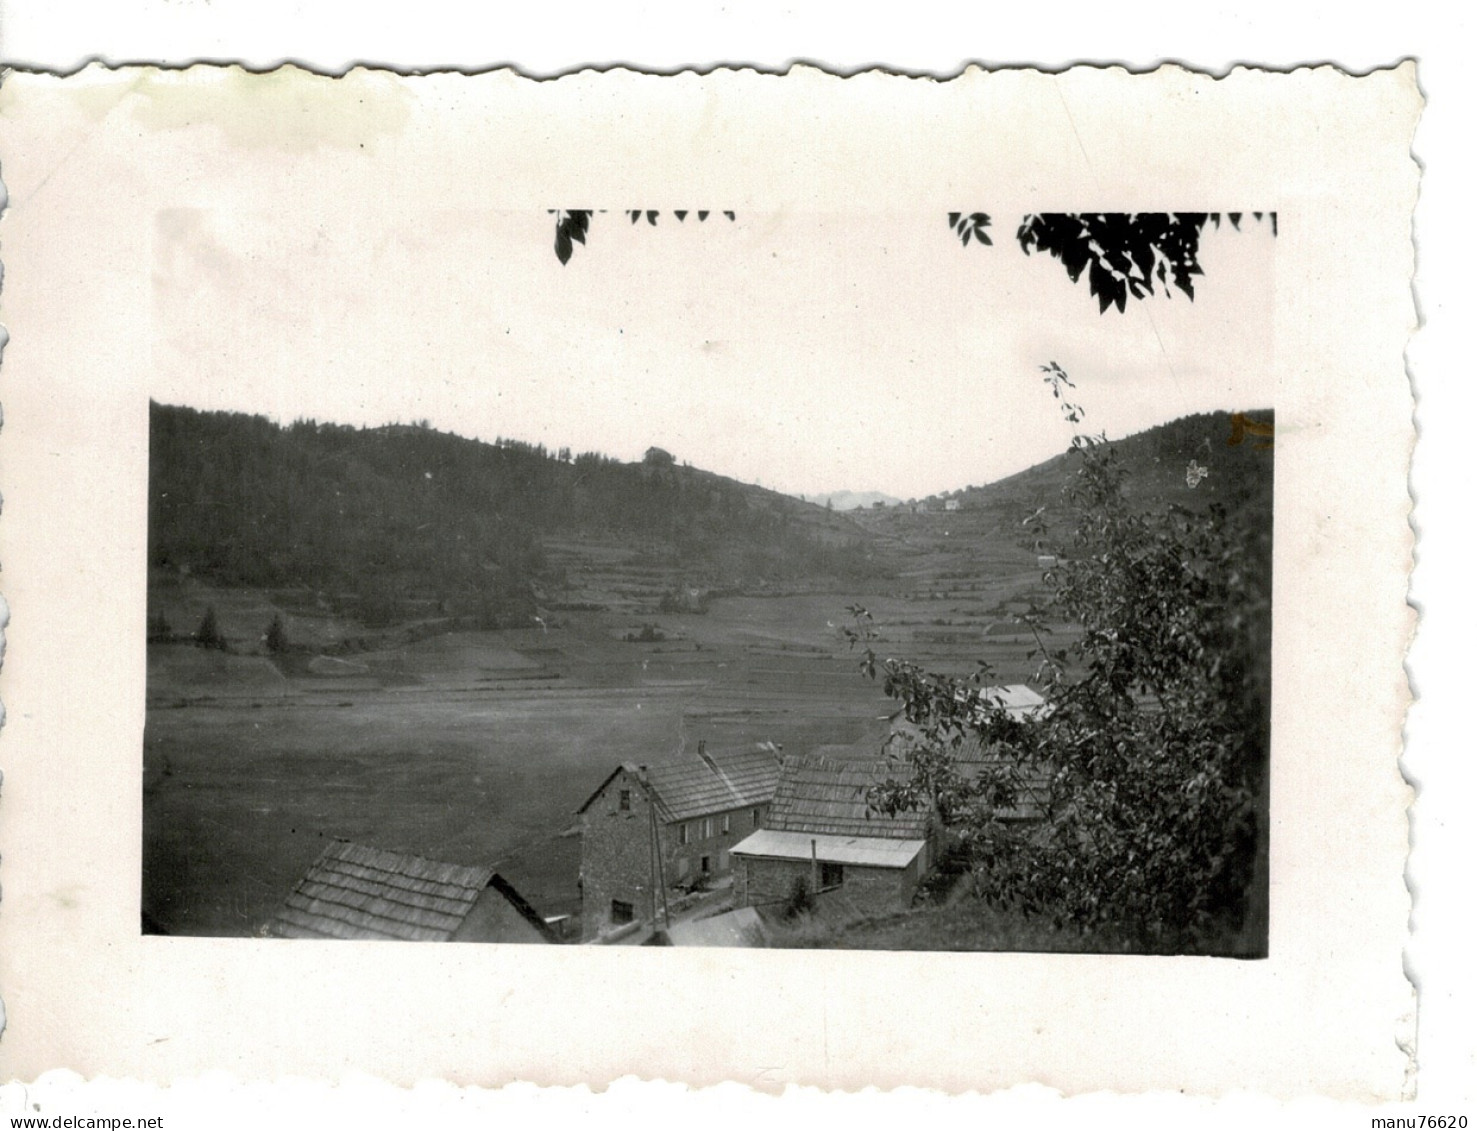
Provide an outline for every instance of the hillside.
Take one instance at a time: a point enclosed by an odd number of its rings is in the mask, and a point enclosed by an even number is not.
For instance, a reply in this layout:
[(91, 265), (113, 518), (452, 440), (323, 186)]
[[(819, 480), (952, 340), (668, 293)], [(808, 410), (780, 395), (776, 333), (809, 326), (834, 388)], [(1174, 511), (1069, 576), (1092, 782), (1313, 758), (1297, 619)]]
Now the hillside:
[(149, 564), (155, 576), (190, 576), (214, 585), (247, 588), (306, 588), (369, 625), (436, 613), (470, 618), (484, 628), (530, 622), (540, 593), (581, 588), (582, 572), (618, 588), (612, 569), (655, 598), (669, 590), (759, 587), (821, 577), (854, 578), (875, 574), (881, 565), (868, 557), (867, 532), (821, 507), (685, 466), (655, 448), (634, 465), (591, 453), (576, 456), (506, 440), (490, 444), (411, 425), (364, 429), (303, 420), (285, 427), (259, 417), (153, 404), (151, 408)]
[[(910, 658), (927, 653), (936, 670), (971, 672), (975, 660), (1025, 633), (1016, 618), (1051, 595), (1043, 577), (1043, 555), (1073, 555), (1077, 515), (1070, 493), (1080, 467), (1080, 457), (1068, 451), (1005, 479), (911, 504), (852, 512), (852, 517), (878, 539), (876, 552), (894, 563), (892, 594), (903, 603), (895, 613), (887, 602), (868, 602), (889, 650)], [(1272, 523), (1273, 452), (1250, 439), (1231, 446), (1232, 415), (1222, 412), (1186, 417), (1107, 444), (1110, 454), (1124, 472), (1123, 489), (1131, 504), (1146, 511), (1177, 507), (1201, 514), (1219, 506), (1228, 525), (1259, 546), (1255, 560), (1269, 572)], [(1045, 523), (1044, 536), (1036, 537), (1026, 523), (1040, 511)], [(1186, 479), (1191, 460), (1208, 472), (1191, 487)], [(1270, 410), (1250, 414), (1255, 420), (1272, 421)]]
[[(882, 584), (898, 599), (954, 600), (897, 640), (970, 647), (982, 632), (1005, 632), (1012, 615), (1043, 595), (1038, 554), (1067, 549), (1075, 519), (1064, 491), (1075, 477), (1077, 457), (1067, 452), (1011, 477), (916, 505), (872, 506), (844, 513), (687, 466), (656, 448), (637, 464), (502, 440), (489, 444), (412, 425), (365, 429), (303, 421), (283, 427), (260, 417), (151, 405), (149, 562), (155, 590), (187, 578), (193, 588), (275, 591), (279, 608), (337, 614), (369, 630), (413, 622), (434, 629), (527, 625), (540, 613), (602, 609), (638, 617), (699, 609), (713, 593), (867, 592)], [(1199, 510), (1218, 503), (1249, 529), (1270, 537), (1271, 454), (1251, 441), (1231, 446), (1231, 416), (1218, 412), (1185, 418), (1112, 443), (1130, 498), (1147, 507), (1171, 503)], [(184, 606), (169, 596), (149, 612), (170, 608), (155, 635), (191, 628), (204, 597)], [(1024, 520), (1044, 507), (1049, 536), (1038, 545), (1028, 540)], [(1208, 472), (1192, 489), (1185, 478), (1191, 460)]]

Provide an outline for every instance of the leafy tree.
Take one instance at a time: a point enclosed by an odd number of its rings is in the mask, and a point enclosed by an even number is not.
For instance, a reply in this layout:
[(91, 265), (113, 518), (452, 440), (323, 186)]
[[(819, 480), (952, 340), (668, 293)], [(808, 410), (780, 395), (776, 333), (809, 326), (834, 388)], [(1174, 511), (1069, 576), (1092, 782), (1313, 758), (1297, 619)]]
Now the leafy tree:
[[(1269, 741), (1270, 627), (1270, 500), (1233, 516), (1216, 504), (1200, 512), (1174, 506), (1146, 512), (1126, 500), (1124, 470), (1102, 437), (1077, 436), (1071, 450), (1080, 465), (1067, 492), (1076, 530), (1046, 577), (1053, 599), (1022, 618), (1036, 634), (1047, 708), (1034, 722), (1016, 718), (978, 695), (988, 667), (963, 680), (927, 673), (911, 662), (877, 659), (869, 643), (862, 664), (902, 706), (915, 731), (896, 777), (873, 790), (871, 802), (883, 811), (933, 810), (972, 862), (975, 891), (992, 904), (1085, 929), (1125, 935), (1143, 950), (1171, 952), (1223, 947), (1245, 918), (1258, 838), (1257, 820)], [(1046, 618), (1081, 625), (1081, 636), (1067, 648), (1048, 648)], [(1067, 401), (1068, 376), (1053, 364), (1046, 375), (1070, 420), (1081, 420), (1081, 409)], [(860, 624), (853, 639), (868, 640), (866, 610), (854, 608)], [(960, 751), (977, 743), (986, 758), (961, 762)], [(1037, 512), (1033, 533), (1048, 538), (1045, 514)], [(1037, 820), (1020, 820), (1024, 808), (1033, 809)]]
[[(1245, 212), (1178, 213), (1033, 213), (1023, 217), (1015, 236), (1024, 253), (1042, 252), (1060, 261), (1075, 284), (1086, 270), (1090, 294), (1098, 300), (1101, 314), (1111, 306), (1123, 313), (1129, 297), (1140, 300), (1156, 292), (1156, 282), (1165, 295), (1172, 286), (1194, 300), (1194, 277), (1203, 274), (1198, 258), (1200, 238), (1207, 224), (1219, 227), (1222, 216), (1238, 231)], [(550, 210), (555, 217), (555, 252), (562, 265), (569, 263), (574, 241), (585, 245), (593, 210)], [(966, 248), (972, 240), (980, 245), (994, 246), (987, 230), (993, 223), (988, 212), (950, 212), (947, 219), (951, 230)], [(633, 224), (644, 218), (655, 227), (659, 211), (626, 210)], [(1274, 236), (1277, 231), (1277, 213), (1251, 212), (1255, 220), (1268, 219)], [(673, 213), (681, 222), (688, 213), (680, 210)], [(708, 211), (697, 211), (698, 220), (706, 220)], [(732, 221), (736, 214), (726, 210), (723, 215)]]
[[(555, 218), (555, 253), (561, 264), (567, 264), (572, 254), (574, 242), (585, 245), (592, 217), (596, 211), (591, 209), (549, 209)], [(656, 226), (660, 214), (659, 210), (630, 209), (625, 211), (632, 224), (636, 224), (644, 217), (650, 226)], [(672, 214), (682, 223), (692, 210), (674, 210)], [(711, 211), (705, 209), (694, 212), (698, 221), (707, 221)], [(736, 217), (734, 211), (725, 211), (721, 214), (731, 221)]]
[[(1024, 218), (1016, 237), (1026, 255), (1039, 250), (1060, 260), (1074, 284), (1087, 269), (1090, 293), (1098, 299), (1101, 314), (1111, 305), (1124, 312), (1128, 296), (1139, 300), (1155, 292), (1156, 279), (1166, 294), (1172, 284), (1193, 301), (1195, 276), (1204, 274), (1198, 262), (1199, 239), (1207, 224), (1220, 225), (1221, 213), (1103, 213), (1099, 214), (1034, 214)], [(1242, 212), (1225, 213), (1231, 225), (1239, 231)], [(1269, 213), (1271, 228), (1276, 233), (1276, 213)], [(1252, 214), (1259, 221), (1264, 214), (1257, 212)]]
[(213, 605), (208, 607), (194, 635), (194, 640), (198, 646), (213, 649), (226, 650), (226, 641), (219, 627), (216, 611)]

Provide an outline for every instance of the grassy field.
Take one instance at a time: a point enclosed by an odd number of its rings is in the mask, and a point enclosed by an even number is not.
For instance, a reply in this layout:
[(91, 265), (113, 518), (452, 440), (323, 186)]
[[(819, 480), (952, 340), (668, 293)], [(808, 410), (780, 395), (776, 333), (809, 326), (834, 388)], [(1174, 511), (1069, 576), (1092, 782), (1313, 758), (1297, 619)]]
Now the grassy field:
[[(187, 587), (159, 600), (179, 625), (213, 604), (233, 648), (229, 655), (180, 642), (151, 644), (144, 754), (144, 913), (153, 929), (182, 934), (239, 935), (258, 932), (329, 837), (343, 837), (453, 862), (494, 864), (545, 914), (578, 912), (578, 837), (571, 835), (575, 809), (620, 760), (655, 762), (694, 750), (700, 738), (716, 749), (770, 740), (795, 751), (824, 743), (851, 743), (875, 732), (891, 705), (863, 676), (842, 632), (848, 603), (859, 600), (874, 611), (881, 651), (964, 671), (981, 657), (997, 661), (1004, 679), (1026, 678), (1025, 641), (986, 632), (1023, 581), (1015, 576), (982, 589), (956, 578), (944, 598), (938, 580), (917, 573), (875, 592), (717, 598), (705, 614), (655, 614), (648, 608), (563, 612), (545, 629), (447, 633), (404, 645), (333, 654), (313, 650), (355, 633), (357, 627), (287, 612), (288, 633), (310, 646), (278, 657), (255, 647), (253, 630), (284, 609), (272, 594)], [(649, 624), (662, 639), (627, 642)]]

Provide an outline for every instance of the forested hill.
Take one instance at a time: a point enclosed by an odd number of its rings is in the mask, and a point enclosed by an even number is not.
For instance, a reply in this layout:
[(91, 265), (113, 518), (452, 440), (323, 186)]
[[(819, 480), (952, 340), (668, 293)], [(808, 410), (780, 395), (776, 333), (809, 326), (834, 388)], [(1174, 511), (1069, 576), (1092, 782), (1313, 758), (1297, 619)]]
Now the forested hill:
[[(1273, 455), (1271, 439), (1246, 428), (1271, 430), (1275, 420), (1272, 409), (1235, 415), (1224, 411), (1187, 416), (1108, 443), (1111, 458), (1121, 471), (1124, 496), (1134, 505), (1152, 510), (1169, 503), (1199, 511), (1217, 503), (1233, 517), (1252, 511), (1270, 523)], [(983, 486), (966, 487), (945, 497), (957, 499), (961, 509), (993, 512), (1008, 526), (1017, 526), (1039, 508), (1046, 508), (1048, 518), (1070, 519), (1070, 508), (1063, 508), (1064, 489), (1070, 487), (1080, 467), (1080, 458), (1069, 451), (1008, 477)], [(931, 500), (936, 508), (943, 500)]]
[(531, 586), (558, 569), (544, 552), (548, 540), (616, 539), (694, 583), (734, 587), (815, 576), (861, 577), (875, 570), (867, 533), (842, 514), (676, 463), (669, 454), (653, 448), (642, 463), (625, 463), (592, 453), (575, 456), (513, 441), (480, 442), (415, 425), (366, 429), (307, 421), (282, 426), (261, 417), (151, 404), (149, 560), (152, 570), (187, 573), (219, 584), (252, 587), (304, 586), (370, 603), (413, 597), (466, 606), (470, 594), (488, 623), (512, 623), (533, 614)]

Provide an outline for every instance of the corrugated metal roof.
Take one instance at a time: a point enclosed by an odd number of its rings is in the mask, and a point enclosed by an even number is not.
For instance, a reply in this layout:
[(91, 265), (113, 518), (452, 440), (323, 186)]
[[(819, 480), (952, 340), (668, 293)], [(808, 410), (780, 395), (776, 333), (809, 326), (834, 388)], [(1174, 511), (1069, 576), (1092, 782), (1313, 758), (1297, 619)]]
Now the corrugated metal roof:
[[(493, 868), (455, 865), (339, 840), (326, 847), (296, 886), (269, 927), (270, 935), (286, 938), (385, 939), (405, 941), (447, 941), (494, 878)], [(519, 896), (513, 906), (525, 919), (532, 911)]]
[(979, 691), (979, 699), (993, 705), (1005, 708), (1011, 715), (1021, 718), (1033, 718), (1039, 715), (1046, 704), (1045, 698), (1025, 684), (984, 687)]
[(908, 772), (905, 767), (874, 759), (839, 759), (811, 754), (786, 756), (765, 828), (799, 833), (908, 839), (926, 836), (927, 815), (920, 812), (902, 812), (889, 816), (868, 807), (867, 790), (873, 785)]
[(760, 829), (751, 834), (732, 849), (730, 854), (810, 861), (814, 843), (815, 857), (819, 862), (898, 868), (906, 867), (924, 847), (925, 840), (815, 834)]

